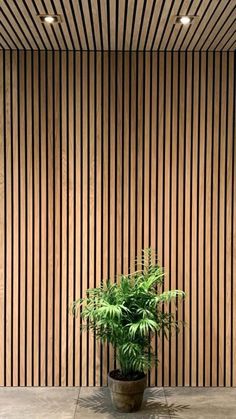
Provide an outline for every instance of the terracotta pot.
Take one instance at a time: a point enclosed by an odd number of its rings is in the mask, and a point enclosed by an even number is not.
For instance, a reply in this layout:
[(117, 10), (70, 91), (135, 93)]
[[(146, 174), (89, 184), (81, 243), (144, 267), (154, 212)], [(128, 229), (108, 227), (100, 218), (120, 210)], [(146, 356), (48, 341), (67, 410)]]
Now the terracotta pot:
[(115, 409), (121, 412), (128, 412), (126, 413), (138, 411), (141, 407), (143, 398), (143, 394), (146, 387), (147, 377), (146, 375), (141, 379), (133, 381), (127, 381), (117, 380), (111, 377), (109, 372), (108, 377), (108, 386), (111, 392), (111, 398)]

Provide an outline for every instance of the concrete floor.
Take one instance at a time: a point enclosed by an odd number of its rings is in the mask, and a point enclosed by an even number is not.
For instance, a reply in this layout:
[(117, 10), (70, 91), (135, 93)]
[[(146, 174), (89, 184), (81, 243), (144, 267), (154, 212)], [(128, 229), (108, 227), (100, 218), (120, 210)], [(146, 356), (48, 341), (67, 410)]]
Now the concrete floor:
[(113, 411), (111, 404), (109, 392), (108, 388), (76, 388), (0, 388), (0, 418), (12, 418), (16, 419), (27, 418), (44, 418), (87, 419), (91, 418), (98, 419), (126, 418), (159, 419), (169, 418), (194, 419), (210, 418), (219, 419), (236, 419), (236, 388), (152, 388), (145, 391), (144, 401), (141, 411), (131, 414), (123, 414)]

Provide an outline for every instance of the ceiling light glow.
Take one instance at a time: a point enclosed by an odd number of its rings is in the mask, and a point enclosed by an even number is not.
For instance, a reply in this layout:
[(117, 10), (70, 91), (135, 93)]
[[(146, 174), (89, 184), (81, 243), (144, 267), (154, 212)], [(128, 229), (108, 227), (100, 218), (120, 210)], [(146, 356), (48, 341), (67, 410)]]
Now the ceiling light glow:
[(45, 22), (51, 24), (55, 21), (55, 18), (53, 16), (47, 15), (49, 16), (45, 16), (44, 19)]
[(190, 17), (186, 16), (182, 16), (180, 19), (180, 22), (184, 25), (189, 24), (191, 21)]

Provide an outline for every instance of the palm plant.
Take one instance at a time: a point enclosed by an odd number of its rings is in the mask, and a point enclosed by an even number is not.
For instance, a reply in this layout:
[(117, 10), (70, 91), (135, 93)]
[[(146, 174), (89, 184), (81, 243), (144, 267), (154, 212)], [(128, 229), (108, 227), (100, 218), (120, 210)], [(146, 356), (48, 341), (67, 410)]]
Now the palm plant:
[(151, 342), (153, 336), (162, 332), (167, 337), (173, 328), (178, 331), (180, 326), (172, 312), (163, 309), (163, 304), (170, 303), (172, 299), (181, 298), (185, 296), (184, 292), (179, 290), (163, 291), (164, 270), (158, 264), (157, 259), (151, 249), (147, 249), (142, 252), (140, 269), (131, 274), (125, 275), (121, 275), (114, 284), (109, 279), (99, 287), (86, 290), (86, 298), (79, 299), (73, 302), (73, 313), (77, 314), (79, 307), (81, 308), (82, 328), (88, 330), (92, 330), (97, 338), (104, 342), (106, 341), (114, 347), (122, 376), (127, 377), (145, 373), (150, 369), (153, 361), (157, 361), (152, 349)]

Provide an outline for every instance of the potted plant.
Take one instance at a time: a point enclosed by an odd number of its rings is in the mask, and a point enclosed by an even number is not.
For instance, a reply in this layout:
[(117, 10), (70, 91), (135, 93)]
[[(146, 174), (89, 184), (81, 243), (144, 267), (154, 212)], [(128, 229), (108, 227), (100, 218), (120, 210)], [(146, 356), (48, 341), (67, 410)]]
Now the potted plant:
[(82, 329), (92, 330), (97, 338), (104, 342), (106, 341), (114, 347), (116, 359), (120, 368), (109, 372), (108, 377), (108, 382), (114, 407), (121, 412), (132, 412), (140, 409), (146, 384), (147, 371), (151, 368), (153, 362), (157, 360), (151, 345), (153, 335), (163, 333), (167, 337), (172, 328), (179, 330), (179, 326), (172, 312), (163, 310), (163, 304), (170, 303), (172, 299), (183, 298), (185, 293), (179, 290), (163, 291), (164, 270), (158, 264), (156, 257), (150, 249), (145, 249), (142, 254), (140, 270), (128, 275), (121, 275), (114, 284), (109, 279), (98, 288), (86, 290), (87, 297), (73, 302), (73, 313), (76, 314), (81, 306)]

